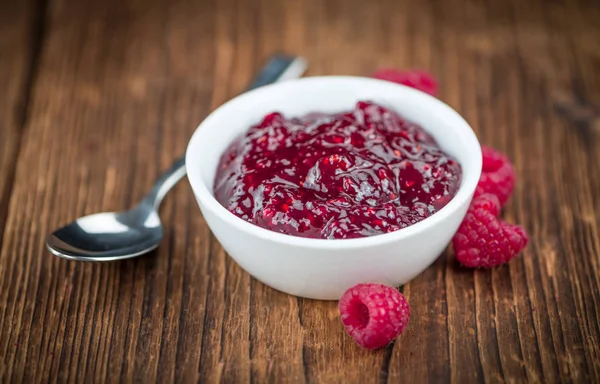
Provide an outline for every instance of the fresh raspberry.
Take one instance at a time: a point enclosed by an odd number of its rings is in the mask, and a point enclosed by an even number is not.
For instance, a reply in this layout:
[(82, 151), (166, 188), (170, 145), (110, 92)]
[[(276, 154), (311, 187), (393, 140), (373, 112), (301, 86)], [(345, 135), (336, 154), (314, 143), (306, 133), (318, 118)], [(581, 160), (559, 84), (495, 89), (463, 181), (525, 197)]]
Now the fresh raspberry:
[(524, 249), (528, 242), (528, 235), (521, 226), (509, 224), (497, 218), (500, 209), (500, 205), (496, 196), (489, 194), (484, 194), (475, 198), (465, 218), (452, 241), (456, 256), (459, 262), (469, 268), (489, 268), (506, 263), (515, 257)]
[(482, 146), (483, 163), (482, 172), (475, 194), (476, 197), (485, 193), (491, 193), (497, 196), (502, 206), (506, 203), (512, 193), (515, 183), (515, 173), (514, 168), (507, 156), (490, 147)]
[(437, 96), (438, 84), (434, 77), (427, 72), (421, 70), (403, 71), (392, 69), (383, 69), (374, 73), (372, 77), (383, 80), (385, 80), (404, 85), (420, 90), (433, 96)]
[(368, 284), (358, 284), (346, 291), (342, 296), (339, 302), (339, 308), (342, 321), (347, 332), (362, 347), (366, 349), (376, 349), (386, 346), (402, 332), (408, 322), (410, 314), (410, 308), (404, 296), (397, 289), (382, 284), (370, 283)]

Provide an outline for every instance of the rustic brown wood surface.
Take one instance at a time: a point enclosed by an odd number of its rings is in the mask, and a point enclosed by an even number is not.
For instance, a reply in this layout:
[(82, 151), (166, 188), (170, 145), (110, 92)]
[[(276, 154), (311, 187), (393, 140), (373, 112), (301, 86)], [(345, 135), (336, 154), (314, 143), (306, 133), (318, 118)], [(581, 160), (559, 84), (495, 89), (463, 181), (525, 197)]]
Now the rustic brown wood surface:
[[(293, 1), (193, 0), (2, 0), (0, 12), (0, 382), (290, 382), (341, 383), (600, 382), (600, 5), (597, 1), (503, 0)], [(107, 264), (86, 264), (59, 259), (46, 252), (43, 239), (50, 230), (83, 214), (127, 208), (183, 150), (196, 125), (215, 107), (243, 90), (255, 73), (275, 50), (304, 55), (310, 62), (310, 75), (340, 74), (367, 75), (382, 67), (426, 68), (441, 80), (440, 97), (464, 115), (484, 142), (509, 153), (518, 173), (518, 186), (504, 214), (507, 220), (525, 225), (532, 237), (524, 255), (504, 267), (478, 272), (458, 267), (450, 250), (403, 289), (413, 312), (406, 332), (389, 348), (375, 352), (361, 351), (343, 331), (335, 303), (306, 300), (279, 293), (252, 279), (226, 255), (205, 224), (186, 180), (169, 193), (160, 211), (167, 229), (164, 242), (156, 252), (144, 258)]]

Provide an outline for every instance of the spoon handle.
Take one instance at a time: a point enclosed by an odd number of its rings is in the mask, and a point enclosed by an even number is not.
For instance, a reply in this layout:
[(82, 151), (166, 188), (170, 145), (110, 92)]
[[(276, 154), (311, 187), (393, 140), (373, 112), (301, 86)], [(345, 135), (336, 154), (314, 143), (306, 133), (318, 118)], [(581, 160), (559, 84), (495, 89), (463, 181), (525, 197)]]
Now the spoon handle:
[[(257, 76), (248, 88), (250, 90), (269, 84), (300, 77), (305, 72), (307, 65), (306, 60), (300, 57), (280, 55), (274, 55)], [(141, 205), (149, 205), (157, 209), (168, 191), (180, 180), (186, 175), (185, 155), (175, 161), (167, 171), (163, 173), (142, 201)]]

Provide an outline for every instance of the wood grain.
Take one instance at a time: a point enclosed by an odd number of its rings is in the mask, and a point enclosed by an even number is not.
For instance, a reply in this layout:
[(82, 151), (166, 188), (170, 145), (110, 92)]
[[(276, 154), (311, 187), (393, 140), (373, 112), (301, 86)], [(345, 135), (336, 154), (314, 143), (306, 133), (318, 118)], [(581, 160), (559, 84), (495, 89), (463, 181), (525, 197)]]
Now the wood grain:
[[(355, 0), (300, 1), (186, 0), (37, 1), (2, 2), (0, 16), (0, 124), (0, 382), (278, 382), (343, 383), (600, 382), (600, 71), (600, 5), (592, 1)], [(426, 68), (440, 80), (440, 98), (456, 109), (472, 124), (482, 142), (508, 152), (518, 172), (518, 185), (503, 217), (524, 225), (532, 236), (524, 255), (505, 266), (489, 271), (461, 270), (448, 250), (427, 271), (402, 288), (411, 305), (412, 315), (407, 331), (387, 349), (373, 352), (361, 351), (343, 331), (335, 303), (300, 299), (277, 292), (254, 280), (228, 257), (207, 227), (185, 181), (171, 192), (160, 209), (167, 232), (161, 248), (145, 258), (109, 264), (85, 264), (56, 259), (44, 249), (46, 232), (83, 214), (128, 207), (183, 150), (197, 123), (214, 108), (242, 90), (269, 55), (278, 50), (307, 56), (311, 75), (334, 74), (368, 75), (381, 67)]]
[(14, 170), (20, 146), (20, 140), (29, 108), (31, 86), (35, 79), (38, 61), (38, 51), (40, 47), (40, 26), (39, 13), (34, 11), (32, 2), (21, 2), (2, 5), (0, 16), (0, 52), (2, 56), (0, 63), (0, 87), (3, 91), (3, 97), (0, 103), (0, 171), (0, 231), (0, 237), (3, 232), (14, 176)]

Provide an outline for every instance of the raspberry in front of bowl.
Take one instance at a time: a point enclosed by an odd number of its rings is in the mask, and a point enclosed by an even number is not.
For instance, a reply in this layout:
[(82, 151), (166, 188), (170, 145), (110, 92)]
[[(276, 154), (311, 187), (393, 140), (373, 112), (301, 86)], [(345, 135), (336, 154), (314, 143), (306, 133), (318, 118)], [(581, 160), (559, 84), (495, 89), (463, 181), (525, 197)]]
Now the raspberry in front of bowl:
[(395, 231), (416, 223), (435, 213), (450, 201), (457, 192), (461, 181), (461, 167), (455, 159), (443, 152), (431, 135), (418, 125), (407, 120), (388, 108), (370, 101), (360, 101), (353, 110), (332, 114), (314, 113), (298, 118), (287, 118), (279, 113), (271, 113), (232, 143), (221, 158), (215, 181), (215, 195), (218, 201), (232, 213), (253, 224), (280, 233), (309, 238), (344, 239), (371, 236)]

